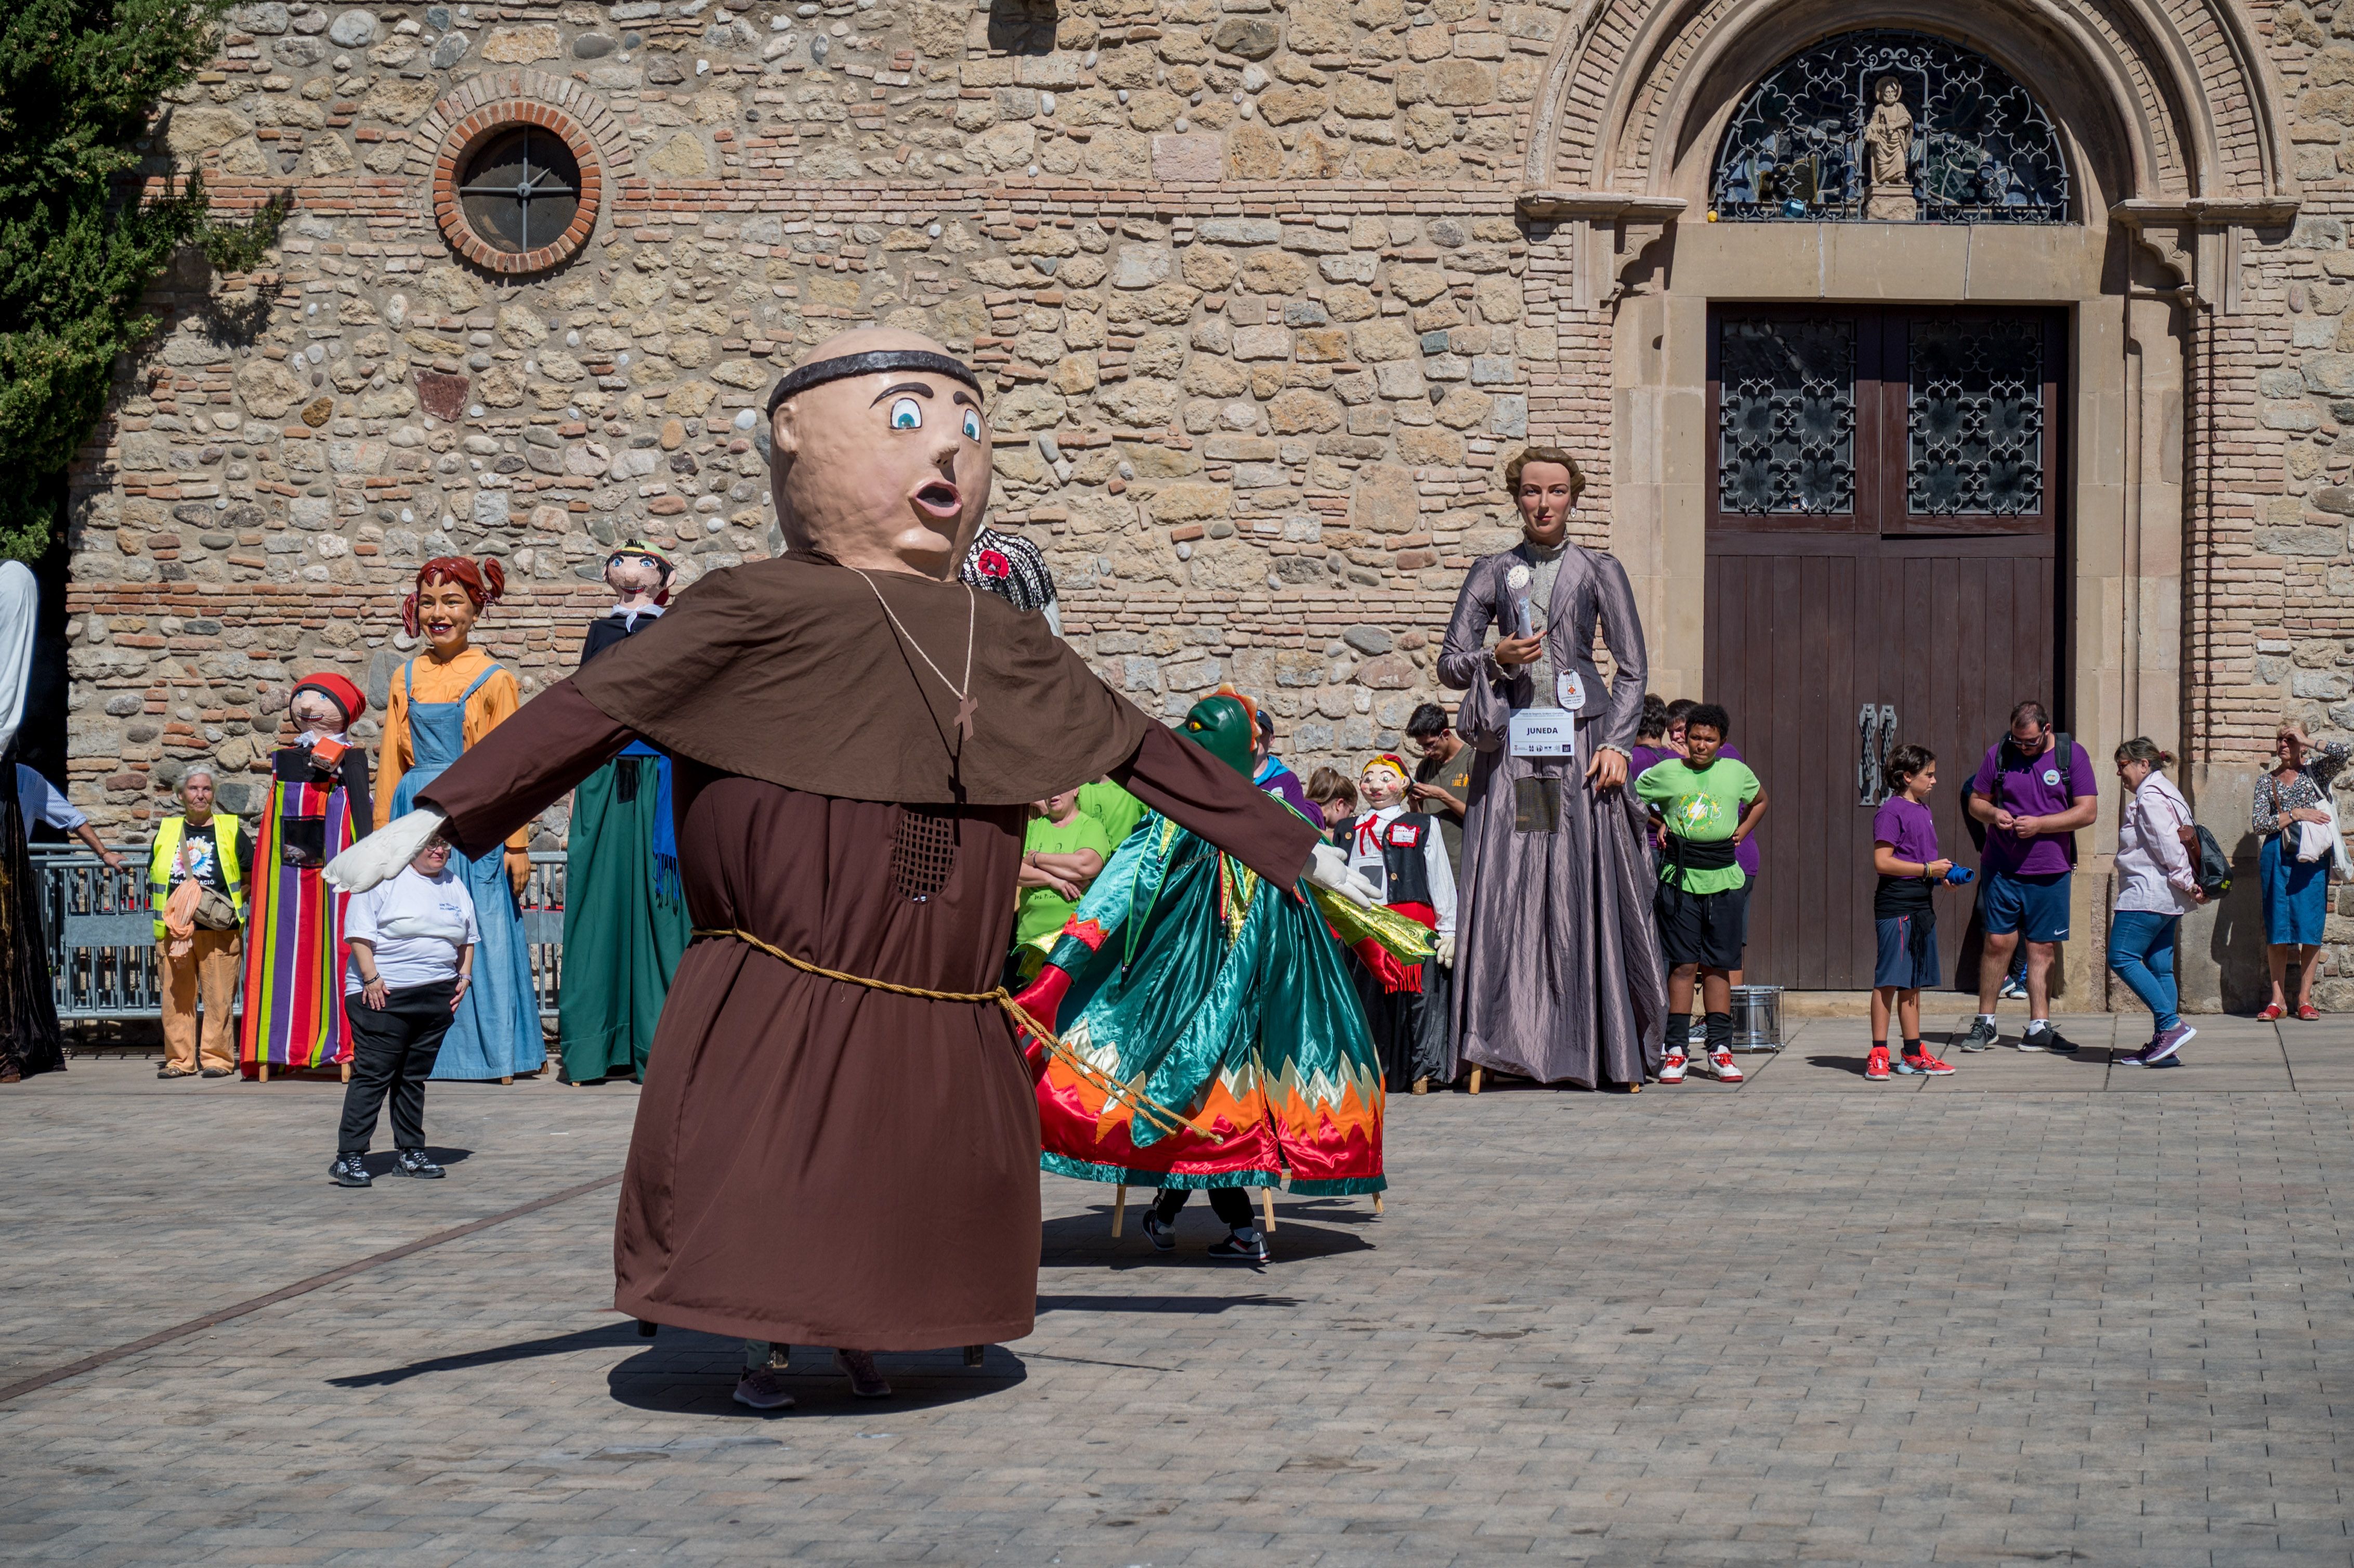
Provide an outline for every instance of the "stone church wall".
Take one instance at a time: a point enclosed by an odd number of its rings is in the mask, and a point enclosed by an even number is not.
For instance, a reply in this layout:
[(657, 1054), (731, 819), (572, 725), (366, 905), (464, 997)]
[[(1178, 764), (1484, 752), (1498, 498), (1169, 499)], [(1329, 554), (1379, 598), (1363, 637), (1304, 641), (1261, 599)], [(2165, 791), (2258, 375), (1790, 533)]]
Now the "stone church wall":
[[(514, 587), (482, 633), (532, 689), (570, 669), (608, 544), (640, 533), (680, 552), (690, 577), (777, 547), (752, 410), (805, 346), (860, 323), (916, 325), (996, 373), (996, 522), (1035, 538), (1055, 567), (1073, 641), (1149, 711), (1174, 715), (1223, 679), (1264, 697), (1300, 766), (1394, 745), (1412, 704), (1435, 694), (1431, 660), (1463, 563), (1500, 540), (1499, 454), (1531, 429), (1532, 371), (1555, 354), (1546, 286), (1513, 212), (1518, 134), (1533, 81), (1572, 15), (1471, 0), (1066, 5), (1059, 14), (926, 1), (240, 8), (217, 58), (158, 131), (230, 204), (295, 187), (281, 266), (246, 279), (180, 275), (158, 294), (169, 322), (86, 454), (72, 524), (72, 793), (109, 832), (128, 832), (190, 759), (260, 771), (292, 681), (314, 666), (343, 668), (377, 697), (406, 652), (397, 606), (419, 559), (449, 551), (501, 556)], [(569, 263), (516, 283), (454, 258), (432, 220), (429, 164), (442, 121), (516, 89), (566, 105), (599, 142), (607, 192), (593, 238)]]
[[(300, 673), (338, 667), (379, 697), (401, 657), (398, 600), (426, 554), (499, 555), (514, 586), (482, 634), (533, 690), (571, 667), (606, 546), (641, 532), (682, 554), (690, 577), (776, 547), (752, 411), (782, 367), (820, 338), (859, 323), (913, 324), (995, 374), (996, 523), (1034, 537), (1055, 568), (1072, 640), (1150, 712), (1172, 715), (1223, 679), (1266, 698), (1294, 765), (1358, 761), (1437, 690), (1431, 662), (1463, 566), (1510, 539), (1498, 468), (1524, 438), (1561, 441), (1587, 460), (1584, 539), (1610, 544), (1612, 310), (1572, 311), (1567, 234), (1515, 216), (1532, 119), (1548, 65), (1586, 31), (1633, 33), (1647, 5), (1445, 0), (830, 0), (319, 6), (263, 1), (236, 11), (218, 57), (157, 125), (154, 150), (199, 163), (227, 206), (296, 190), (279, 264), (247, 278), (178, 272), (156, 291), (164, 331), (134, 364), (77, 471), (70, 528), (71, 793), (111, 836), (133, 837), (182, 767), (204, 757), (251, 786)], [(2293, 228), (2247, 230), (2240, 315), (2200, 314), (2191, 349), (2182, 642), (2186, 749), (2225, 799), (2285, 710), (2334, 735), (2354, 731), (2354, 1), (2288, 3), (2256, 16), (2285, 104), (2303, 208)], [(483, 102), (559, 103), (597, 143), (605, 182), (595, 229), (571, 260), (518, 282), (456, 257), (433, 217), (434, 160), (444, 126)]]

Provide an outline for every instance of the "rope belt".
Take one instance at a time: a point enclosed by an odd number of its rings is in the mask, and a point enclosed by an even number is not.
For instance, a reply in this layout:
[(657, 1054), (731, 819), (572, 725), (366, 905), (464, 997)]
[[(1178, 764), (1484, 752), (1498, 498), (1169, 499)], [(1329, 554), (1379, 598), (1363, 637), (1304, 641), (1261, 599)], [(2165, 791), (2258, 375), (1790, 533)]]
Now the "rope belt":
[(733, 938), (805, 972), (830, 980), (921, 1000), (972, 1004), (994, 1003), (1004, 1012), (1018, 1033), (1034, 1037), (1050, 1055), (1109, 1099), (1124, 1101), (1166, 1136), (1190, 1130), (1217, 1144), (1225, 1141), (1223, 1135), (1143, 1095), (1141, 1091), (1119, 1084), (1084, 1059), (1021, 1005), (1003, 985), (981, 992), (949, 991), (903, 985), (832, 969), (800, 958), (739, 928), (694, 928), (692, 937)]

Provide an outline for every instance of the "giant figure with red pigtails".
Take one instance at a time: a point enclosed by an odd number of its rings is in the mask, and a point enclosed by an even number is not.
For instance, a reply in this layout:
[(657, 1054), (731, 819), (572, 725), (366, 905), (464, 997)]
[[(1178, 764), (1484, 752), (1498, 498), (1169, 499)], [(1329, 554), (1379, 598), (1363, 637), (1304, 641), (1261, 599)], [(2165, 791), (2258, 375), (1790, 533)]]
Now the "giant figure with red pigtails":
[[(419, 796), (452, 764), (516, 713), (522, 703), (515, 676), (470, 641), (478, 618), (504, 594), (504, 573), (497, 560), (440, 556), (423, 564), (403, 605), (403, 627), (428, 645), (396, 672), (391, 681), (374, 801), (376, 828), (413, 810)], [(527, 821), (514, 827), (502, 843), (469, 844), (470, 853), (454, 864), (472, 897), (481, 931), (471, 985), (461, 999), (431, 1075), (437, 1080), (507, 1080), (545, 1068), (546, 1058), (518, 904), (529, 873)]]

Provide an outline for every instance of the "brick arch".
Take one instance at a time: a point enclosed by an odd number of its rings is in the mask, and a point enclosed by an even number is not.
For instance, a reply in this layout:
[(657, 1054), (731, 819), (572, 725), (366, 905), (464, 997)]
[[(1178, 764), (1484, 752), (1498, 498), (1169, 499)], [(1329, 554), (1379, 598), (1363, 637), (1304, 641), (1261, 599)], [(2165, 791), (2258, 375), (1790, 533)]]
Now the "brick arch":
[(2063, 122), (2080, 156), (2097, 164), (2106, 200), (2214, 198), (2270, 202), (2292, 192), (2279, 84), (2231, 0), (1902, 0), (1860, 11), (1851, 5), (1768, 0), (1607, 0), (1554, 55), (1526, 133), (1525, 180), (1530, 189), (1686, 196), (1673, 187), (1697, 131), (1728, 109), (1728, 99), (1796, 49), (1832, 33), (1873, 26), (1909, 26), (1953, 37), (2009, 69)]

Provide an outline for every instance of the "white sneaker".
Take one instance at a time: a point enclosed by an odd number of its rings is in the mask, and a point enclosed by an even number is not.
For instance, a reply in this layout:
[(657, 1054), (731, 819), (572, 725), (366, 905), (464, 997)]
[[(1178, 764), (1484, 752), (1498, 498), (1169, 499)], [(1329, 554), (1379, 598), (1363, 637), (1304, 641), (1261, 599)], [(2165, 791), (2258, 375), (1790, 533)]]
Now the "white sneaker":
[(1712, 1076), (1721, 1083), (1739, 1083), (1744, 1081), (1744, 1074), (1737, 1065), (1730, 1050), (1721, 1049), (1711, 1054), (1707, 1059)]
[(1681, 1049), (1670, 1047), (1665, 1057), (1659, 1079), (1661, 1084), (1678, 1084), (1683, 1081), (1687, 1069), (1687, 1058)]

